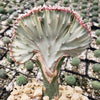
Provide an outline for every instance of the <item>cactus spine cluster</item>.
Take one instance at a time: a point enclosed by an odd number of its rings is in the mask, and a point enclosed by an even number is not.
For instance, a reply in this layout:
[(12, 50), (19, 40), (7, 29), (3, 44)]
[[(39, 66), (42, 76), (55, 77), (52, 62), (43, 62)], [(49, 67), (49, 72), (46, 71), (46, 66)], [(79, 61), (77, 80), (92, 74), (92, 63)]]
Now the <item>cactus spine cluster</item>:
[[(87, 27), (83, 22), (79, 15), (75, 12), (70, 10), (70, 9), (65, 7), (61, 7), (57, 5), (53, 6), (45, 6), (45, 5), (42, 7), (35, 7), (25, 15), (21, 15), (18, 20), (18, 26), (16, 29), (15, 35), (13, 37), (11, 47), (11, 55), (14, 60), (19, 63), (24, 63), (29, 60), (35, 55), (36, 55), (36, 59), (38, 64), (40, 67), (43, 74), (44, 80), (44, 84), (46, 88), (46, 90), (45, 94), (48, 95), (50, 99), (54, 97), (52, 96), (58, 95), (58, 89), (57, 76), (62, 63), (65, 57), (69, 55), (74, 57), (75, 56), (79, 54), (85, 49), (87, 48), (90, 42), (90, 31)], [(54, 89), (54, 90), (51, 89), (55, 88)], [(57, 86), (56, 88), (54, 87)]]

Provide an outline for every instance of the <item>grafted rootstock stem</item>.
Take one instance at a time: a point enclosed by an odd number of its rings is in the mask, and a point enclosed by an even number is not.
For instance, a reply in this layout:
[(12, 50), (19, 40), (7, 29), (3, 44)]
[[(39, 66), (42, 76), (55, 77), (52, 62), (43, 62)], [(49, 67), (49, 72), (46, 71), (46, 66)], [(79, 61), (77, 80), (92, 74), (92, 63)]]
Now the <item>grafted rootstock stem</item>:
[[(44, 95), (50, 96), (49, 97), (50, 100), (55, 96), (58, 96), (59, 94), (59, 89), (58, 78), (58, 74), (61, 66), (64, 60), (65, 56), (64, 56), (59, 60), (58, 61), (60, 62), (57, 62), (57, 68), (56, 66), (57, 74), (53, 77), (51, 77), (52, 81), (50, 83), (47, 78), (46, 80), (45, 74), (42, 68), (41, 62), (37, 59), (37, 63), (38, 65), (41, 69), (43, 78), (43, 82), (46, 89), (46, 91), (44, 91)], [(48, 79), (50, 77), (49, 75)]]

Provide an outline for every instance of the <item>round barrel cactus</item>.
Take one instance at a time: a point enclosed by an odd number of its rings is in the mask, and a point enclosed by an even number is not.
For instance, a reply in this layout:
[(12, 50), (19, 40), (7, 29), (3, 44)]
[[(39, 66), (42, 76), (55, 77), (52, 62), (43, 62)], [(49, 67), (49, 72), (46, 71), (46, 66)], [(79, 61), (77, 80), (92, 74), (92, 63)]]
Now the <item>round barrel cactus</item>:
[(57, 79), (59, 71), (65, 57), (67, 56), (71, 56), (73, 57), (79, 54), (88, 47), (91, 40), (90, 35), (90, 30), (83, 22), (79, 15), (75, 12), (65, 7), (61, 7), (57, 5), (53, 6), (48, 6), (44, 5), (43, 7), (35, 7), (31, 10), (28, 10), (26, 14), (22, 15), (19, 16), (18, 21), (18, 25), (16, 29), (15, 34), (13, 37), (11, 47), (10, 49), (12, 58), (17, 62), (20, 63), (24, 63), (29, 60), (33, 58), (34, 54), (36, 57), (36, 61), (42, 72), (44, 80), (44, 85), (46, 88), (46, 90), (44, 94), (49, 96), (50, 99), (59, 94), (59, 91)]

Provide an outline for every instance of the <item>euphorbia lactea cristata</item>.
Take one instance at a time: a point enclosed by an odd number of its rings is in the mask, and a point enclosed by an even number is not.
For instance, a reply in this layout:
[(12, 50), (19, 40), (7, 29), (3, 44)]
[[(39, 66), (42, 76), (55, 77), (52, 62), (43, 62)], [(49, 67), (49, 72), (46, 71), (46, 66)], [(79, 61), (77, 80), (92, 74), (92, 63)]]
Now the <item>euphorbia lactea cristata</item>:
[(57, 80), (57, 76), (60, 68), (62, 64), (65, 57), (68, 56), (75, 56), (79, 54), (88, 47), (91, 39), (90, 38), (90, 31), (88, 27), (87, 29), (87, 25), (85, 25), (80, 17), (77, 13), (73, 11), (68, 8), (64, 7), (61, 7), (57, 5), (55, 6), (50, 6), (36, 7), (29, 11), (25, 14), (20, 16), (18, 20), (18, 25), (16, 29), (15, 35), (13, 37), (11, 47), (11, 55), (16, 62), (20, 63), (24, 63), (29, 60), (33, 58), (34, 54), (36, 57), (36, 59), (37, 63), (41, 69), (43, 75), (44, 81), (44, 85), (46, 88), (46, 92), (45, 90), (44, 94), (49, 96), (50, 99), (59, 94), (59, 89)]

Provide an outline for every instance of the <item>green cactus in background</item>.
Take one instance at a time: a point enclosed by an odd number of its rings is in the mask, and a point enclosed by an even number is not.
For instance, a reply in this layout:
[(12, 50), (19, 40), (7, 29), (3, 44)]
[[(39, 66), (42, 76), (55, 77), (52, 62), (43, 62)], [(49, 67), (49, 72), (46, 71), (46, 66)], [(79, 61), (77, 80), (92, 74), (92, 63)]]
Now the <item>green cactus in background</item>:
[(10, 8), (8, 10), (9, 15), (10, 13), (11, 15), (14, 11), (14, 9)]
[(71, 75), (67, 76), (65, 76), (65, 81), (66, 81), (68, 85), (74, 85), (76, 81), (75, 77)]
[(87, 0), (85, 0), (81, 3), (86, 4), (88, 3)]
[(79, 66), (80, 62), (80, 59), (76, 57), (75, 56), (72, 60), (72, 65), (75, 66)]
[(96, 40), (96, 44), (99, 45), (100, 45), (100, 38), (99, 36)]
[(87, 8), (87, 4), (82, 4), (82, 9), (83, 9)]
[(5, 70), (4, 69), (0, 69), (0, 78), (5, 79), (6, 79), (8, 75), (7, 74)]
[(100, 58), (100, 50), (95, 50), (94, 52), (94, 56), (98, 58), (99, 56)]
[(98, 12), (94, 12), (96, 11), (92, 12), (92, 16), (98, 17)]
[(28, 71), (31, 71), (33, 68), (33, 63), (30, 59), (29, 61), (25, 62), (25, 66)]
[(74, 2), (78, 2), (80, 0), (74, 0)]
[(33, 7), (34, 5), (34, 1), (29, 1), (29, 2)]
[(14, 63), (14, 62), (10, 56), (9, 52), (7, 55), (7, 59), (10, 63)]
[(80, 11), (84, 14), (86, 14), (88, 12), (85, 10)]
[(0, 14), (5, 14), (6, 13), (6, 9), (4, 7), (0, 7)]
[(8, 24), (12, 24), (12, 19), (10, 18), (8, 19), (7, 20)]
[(16, 12), (14, 12), (13, 15), (14, 17), (18, 17), (18, 13)]
[(1, 21), (4, 21), (8, 18), (6, 17), (8, 16), (4, 15), (2, 16), (1, 17)]
[(10, 49), (12, 58), (17, 62), (20, 63), (24, 63), (31, 59), (35, 55), (36, 60), (37, 64), (40, 68), (41, 69), (44, 80), (44, 85), (46, 88), (46, 92), (45, 90), (44, 95), (48, 95), (50, 99), (51, 100), (53, 97), (58, 95), (59, 93), (59, 89), (58, 82), (57, 80), (59, 71), (65, 57), (70, 56), (74, 57), (75, 56), (79, 54), (88, 47), (91, 39), (90, 38), (90, 31), (80, 18), (80, 16), (76, 13), (67, 8), (58, 6), (45, 6), (45, 5), (42, 7), (36, 7), (34, 8), (26, 14), (19, 17), (19, 24), (17, 28), (16, 29), (15, 35), (13, 36), (11, 48)]
[(13, 3), (16, 3), (16, 0), (13, 0)]
[(38, 5), (43, 5), (44, 3), (44, 1), (40, 1), (39, 3), (38, 1)]
[(27, 82), (27, 78), (22, 75), (21, 75), (17, 77), (16, 82), (19, 86), (27, 84), (28, 80)]
[(94, 11), (98, 10), (98, 6), (97, 5), (93, 5), (93, 10), (96, 10)]
[(96, 90), (100, 90), (100, 82), (98, 81), (93, 81), (92, 83), (92, 87)]
[(88, 19), (84, 19), (84, 23), (87, 23), (89, 20)]
[(0, 6), (4, 6), (5, 5), (1, 2), (0, 1)]
[(93, 5), (98, 5), (98, 2), (100, 1), (94, 0), (93, 3)]
[(4, 44), (9, 44), (10, 42), (10, 38), (8, 37), (4, 37), (3, 40)]
[(100, 64), (94, 64), (92, 68), (94, 72), (100, 72)]
[(92, 17), (92, 21), (97, 21), (98, 19), (98, 17), (94, 16)]
[(54, 3), (57, 3), (59, 1), (57, 0), (53, 0)]
[(81, 13), (82, 18), (85, 18), (87, 16), (85, 14)]
[(8, 3), (8, 5), (6, 5), (10, 8), (12, 8), (12, 4)]
[(69, 0), (63, 0), (64, 4), (68, 4)]
[(55, 3), (54, 2), (50, 2), (50, 4), (52, 7)]
[(100, 29), (97, 29), (95, 32), (96, 35), (99, 36), (100, 36)]
[(73, 3), (73, 7), (77, 7), (77, 3)]

